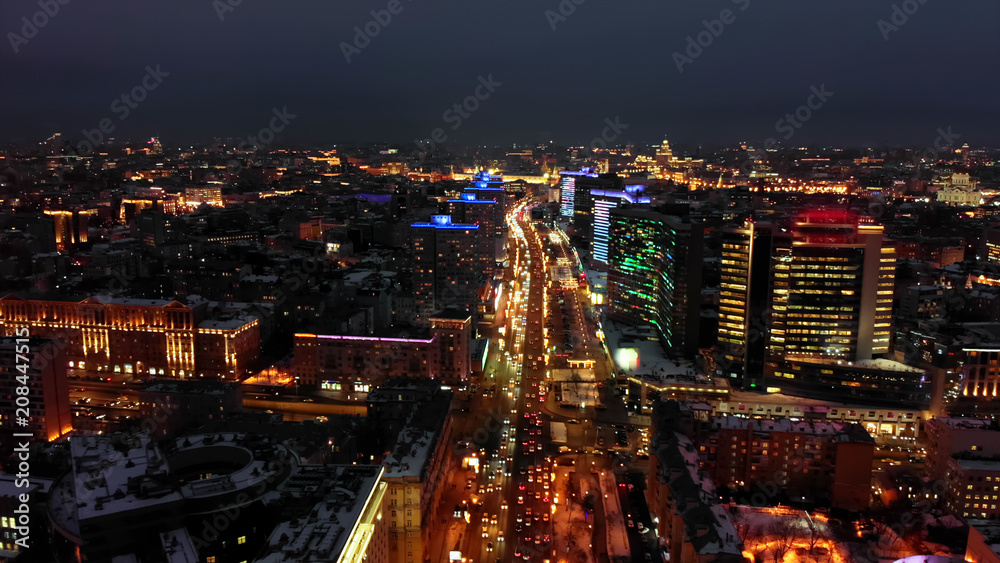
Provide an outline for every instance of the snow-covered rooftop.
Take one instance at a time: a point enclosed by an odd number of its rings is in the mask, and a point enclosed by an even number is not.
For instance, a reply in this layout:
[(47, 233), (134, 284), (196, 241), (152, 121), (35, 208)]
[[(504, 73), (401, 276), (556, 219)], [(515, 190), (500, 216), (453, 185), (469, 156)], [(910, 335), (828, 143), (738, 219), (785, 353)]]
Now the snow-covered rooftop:
[[(718, 497), (713, 482), (700, 468), (697, 450), (692, 441), (683, 434), (661, 427), (662, 433), (658, 433), (652, 452), (661, 462), (661, 481), (666, 482), (684, 521), (687, 539), (699, 554), (720, 554), (741, 555), (743, 546), (733, 524), (723, 508), (718, 504)], [(707, 526), (707, 533), (699, 533), (698, 528)]]
[(304, 517), (282, 522), (271, 532), (268, 541), (269, 554), (257, 559), (258, 563), (278, 563), (296, 561), (337, 561), (351, 539), (351, 532), (362, 517), (369, 500), (375, 494), (381, 480), (381, 468), (377, 466), (342, 466), (302, 466), (296, 475), (296, 480), (311, 484), (301, 490), (290, 489), (286, 491), (294, 496), (302, 494), (313, 494), (318, 487), (324, 489), (325, 494)]
[(160, 533), (160, 539), (163, 549), (163, 553), (166, 558), (166, 563), (198, 563), (199, 559), (191, 538), (186, 528), (179, 528), (169, 531)]

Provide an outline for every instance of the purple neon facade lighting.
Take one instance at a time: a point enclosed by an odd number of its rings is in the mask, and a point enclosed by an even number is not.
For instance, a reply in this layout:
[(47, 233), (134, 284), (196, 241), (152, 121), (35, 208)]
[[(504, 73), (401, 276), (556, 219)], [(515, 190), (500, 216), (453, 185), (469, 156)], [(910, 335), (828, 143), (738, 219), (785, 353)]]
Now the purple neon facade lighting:
[(385, 337), (370, 337), (360, 336), (338, 335), (322, 335), (298, 333), (294, 337), (316, 338), (320, 339), (337, 340), (365, 341), (376, 342), (389, 342), (419, 344), (430, 344), (434, 342), (435, 338), (433, 335), (430, 339), (397, 338)]

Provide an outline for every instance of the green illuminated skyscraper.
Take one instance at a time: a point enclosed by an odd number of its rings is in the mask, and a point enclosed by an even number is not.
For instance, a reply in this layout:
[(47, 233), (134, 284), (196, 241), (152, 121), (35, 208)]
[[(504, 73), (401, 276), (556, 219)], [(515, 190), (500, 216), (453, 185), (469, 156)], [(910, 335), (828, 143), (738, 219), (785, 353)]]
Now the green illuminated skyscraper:
[(616, 208), (610, 211), (608, 241), (608, 315), (611, 320), (630, 325), (650, 324), (656, 327), (664, 347), (686, 356), (692, 356), (697, 352), (699, 334), (702, 243), (702, 226), (683, 218), (645, 209)]

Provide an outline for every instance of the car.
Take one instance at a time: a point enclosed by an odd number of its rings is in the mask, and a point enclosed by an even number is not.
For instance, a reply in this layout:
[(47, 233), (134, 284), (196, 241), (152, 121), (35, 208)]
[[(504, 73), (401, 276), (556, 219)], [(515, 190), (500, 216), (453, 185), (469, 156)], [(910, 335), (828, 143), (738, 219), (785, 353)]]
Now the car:
[(633, 521), (634, 520), (628, 520), (627, 524), (629, 528), (630, 527), (634, 527), (635, 525)]
[(485, 527), (482, 532), (482, 537), (484, 538), (488, 538), (489, 536), (488, 530)]
[(516, 522), (519, 523), (523, 522), (524, 516), (523, 514), (519, 513), (518, 513), (516, 517)]
[(498, 515), (496, 514), (494, 514), (491, 519), (491, 523), (492, 525), (496, 525), (498, 522)]
[(645, 552), (647, 553), (644, 553), (644, 560), (647, 561), (652, 561), (652, 557), (650, 553), (649, 552)]
[(519, 495), (518, 498), (518, 504), (523, 505), (524, 503), (524, 497)]
[(542, 520), (545, 522), (549, 522), (550, 519), (549, 514), (548, 512), (544, 512), (542, 515)]

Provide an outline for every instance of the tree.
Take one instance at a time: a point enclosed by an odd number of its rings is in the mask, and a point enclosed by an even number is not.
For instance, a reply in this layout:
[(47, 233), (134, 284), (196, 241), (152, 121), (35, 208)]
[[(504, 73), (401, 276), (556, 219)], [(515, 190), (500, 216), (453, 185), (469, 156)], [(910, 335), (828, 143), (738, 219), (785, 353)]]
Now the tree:
[(752, 521), (752, 516), (738, 507), (732, 513), (732, 522), (737, 533), (743, 542), (745, 549), (753, 554), (755, 561), (767, 549), (767, 541), (759, 526)]
[(873, 521), (874, 531), (874, 548), (878, 554), (883, 555), (892, 554), (891, 557), (897, 560), (896, 554), (907, 545), (901, 536), (891, 527), (883, 522), (877, 521)]
[[(811, 525), (806, 537), (810, 554), (819, 562), (820, 560), (816, 553), (817, 549), (821, 547), (826, 548), (827, 535), (813, 522)], [(827, 550), (826, 557), (828, 561), (831, 557), (831, 553)]]
[(797, 530), (793, 523), (787, 518), (783, 517), (779, 517), (768, 526), (766, 535), (769, 537), (769, 546), (772, 552), (774, 563), (780, 563), (788, 552), (792, 550), (797, 534)]

